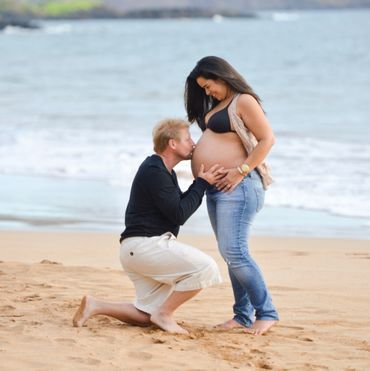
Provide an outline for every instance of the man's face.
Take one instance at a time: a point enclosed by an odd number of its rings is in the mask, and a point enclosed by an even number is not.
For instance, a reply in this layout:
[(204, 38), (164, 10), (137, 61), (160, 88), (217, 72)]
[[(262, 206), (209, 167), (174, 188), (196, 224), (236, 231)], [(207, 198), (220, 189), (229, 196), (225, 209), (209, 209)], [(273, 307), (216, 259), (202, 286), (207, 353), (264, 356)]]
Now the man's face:
[(192, 139), (188, 128), (182, 128), (184, 129), (180, 129), (179, 135), (179, 139), (175, 141), (176, 145), (175, 152), (182, 160), (186, 160), (191, 159), (193, 150), (195, 145)]

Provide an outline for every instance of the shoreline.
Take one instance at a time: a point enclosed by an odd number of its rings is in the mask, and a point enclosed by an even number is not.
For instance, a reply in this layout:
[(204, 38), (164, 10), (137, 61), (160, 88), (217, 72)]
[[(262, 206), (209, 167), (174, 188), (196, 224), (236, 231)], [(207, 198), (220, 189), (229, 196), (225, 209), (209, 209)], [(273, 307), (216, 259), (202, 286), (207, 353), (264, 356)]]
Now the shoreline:
[[(114, 185), (108, 182), (100, 180), (85, 180), (44, 177), (37, 177), (0, 175), (0, 192), (2, 196), (0, 203), (0, 230), (54, 231), (82, 231), (91, 232), (96, 231), (121, 233), (124, 227), (124, 215), (129, 196), (130, 189), (128, 185)], [(367, 218), (332, 214), (328, 211), (297, 208), (290, 206), (271, 206), (267, 200), (265, 206), (256, 217), (252, 228), (252, 235), (259, 236), (290, 236), (305, 237), (318, 236), (323, 237), (358, 238), (370, 239), (370, 225)], [(191, 217), (181, 229), (184, 234), (213, 234), (208, 217), (204, 198), (201, 206)], [(189, 184), (181, 184), (181, 188), (185, 189)]]
[(227, 269), (218, 252), (213, 236), (180, 234), (179, 239), (196, 247), (212, 256), (219, 266), (224, 282), (205, 290), (178, 310), (175, 317), (183, 327), (189, 330), (190, 335), (170, 335), (155, 327), (143, 328), (130, 326), (104, 316), (92, 317), (84, 328), (73, 328), (71, 321), (83, 295), (88, 294), (110, 301), (133, 301), (135, 295), (132, 283), (122, 269), (118, 257), (119, 247), (118, 234), (98, 232), (0, 232), (0, 284), (3, 295), (0, 296), (0, 349), (3, 367), (7, 369), (28, 370), (102, 369), (119, 370), (125, 369), (136, 370), (149, 368), (170, 371), (175, 369), (200, 370), (241, 369), (307, 370), (320, 369), (341, 369), (362, 370), (367, 368), (370, 349), (367, 284), (370, 278), (368, 264), (370, 257), (370, 241), (349, 239), (280, 237), (252, 237), (251, 242), (252, 253), (262, 270), (280, 316), (280, 322), (264, 336), (255, 337), (238, 330), (218, 331), (213, 326), (231, 317), (233, 300)]
[[(265, 206), (261, 214), (256, 217), (252, 229), (252, 236), (279, 238), (285, 237), (294, 238), (310, 238), (370, 240), (370, 226), (365, 218), (356, 218), (334, 215), (324, 211), (287, 207)], [(103, 217), (82, 215), (74, 217), (70, 215), (61, 216), (41, 215), (13, 215), (5, 213), (0, 216), (0, 232), (19, 232), (76, 233), (80, 232), (85, 233), (113, 233), (120, 234), (124, 228), (124, 212), (121, 217), (111, 215)], [(206, 206), (202, 204), (200, 208), (187, 222), (181, 229), (180, 233), (197, 235), (212, 235), (213, 233), (207, 214)]]

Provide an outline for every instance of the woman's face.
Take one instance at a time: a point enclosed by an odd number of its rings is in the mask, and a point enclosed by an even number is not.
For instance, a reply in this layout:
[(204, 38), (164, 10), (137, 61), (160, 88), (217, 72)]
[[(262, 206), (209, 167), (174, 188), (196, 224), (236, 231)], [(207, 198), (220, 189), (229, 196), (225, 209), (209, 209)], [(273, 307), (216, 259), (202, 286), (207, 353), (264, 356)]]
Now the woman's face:
[(206, 95), (211, 96), (216, 99), (216, 100), (221, 101), (229, 97), (230, 95), (230, 90), (226, 83), (224, 81), (220, 80), (207, 79), (201, 76), (199, 76), (196, 80), (199, 86), (204, 89)]

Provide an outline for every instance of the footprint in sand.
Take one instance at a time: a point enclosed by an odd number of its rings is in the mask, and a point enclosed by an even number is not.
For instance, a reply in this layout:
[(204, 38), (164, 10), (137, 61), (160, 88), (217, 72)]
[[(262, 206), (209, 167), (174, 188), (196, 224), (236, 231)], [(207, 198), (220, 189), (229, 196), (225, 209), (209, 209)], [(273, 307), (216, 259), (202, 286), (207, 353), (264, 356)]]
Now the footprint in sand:
[(260, 362), (258, 365), (259, 368), (263, 369), (272, 370), (274, 369), (273, 366), (270, 365), (265, 362)]
[(76, 344), (76, 341), (74, 339), (66, 338), (58, 338), (54, 340), (57, 342), (63, 344), (72, 345)]
[(18, 299), (18, 301), (24, 302), (35, 301), (39, 301), (43, 299), (37, 294), (33, 294), (33, 295), (24, 296), (23, 298)]
[(49, 284), (45, 283), (40, 283), (38, 284), (33, 284), (31, 285), (35, 287), (48, 288), (53, 288), (53, 286)]
[(88, 364), (91, 365), (98, 365), (102, 362), (100, 360), (91, 358), (88, 358), (87, 361)]
[(166, 340), (159, 338), (152, 337), (152, 339), (151, 337), (153, 343), (156, 344), (162, 344), (166, 342)]
[(70, 360), (90, 365), (98, 365), (102, 362), (100, 360), (92, 358), (74, 357), (68, 357)]
[(262, 354), (260, 355), (265, 354), (266, 354), (266, 353), (258, 349), (251, 349), (250, 352), (254, 354)]
[(304, 328), (303, 327), (295, 326), (283, 325), (279, 324), (280, 329), (281, 328), (284, 328), (296, 330), (304, 330)]
[(136, 351), (132, 351), (128, 353), (128, 355), (129, 357), (144, 360), (149, 360), (153, 357), (152, 354), (148, 353), (149, 352)]
[(108, 343), (114, 343), (116, 340), (116, 338), (112, 336), (102, 335), (98, 335), (98, 334), (93, 337), (103, 340)]
[(44, 264), (55, 265), (62, 265), (62, 264), (58, 262), (52, 261), (45, 259), (41, 261), (40, 264)]
[(13, 317), (22, 317), (25, 315), (15, 312), (17, 309), (17, 308), (11, 305), (2, 305), (4, 306), (0, 306), (0, 317), (6, 317), (13, 318), (10, 320), (14, 321)]
[(27, 321), (27, 323), (26, 321), (27, 325), (35, 326), (39, 326), (43, 324), (42, 322), (36, 321)]
[(306, 252), (302, 251), (295, 251), (290, 254), (293, 256), (305, 256), (310, 255)]
[(370, 345), (367, 341), (363, 341), (361, 347), (360, 345), (360, 349), (364, 350), (365, 351), (370, 352)]

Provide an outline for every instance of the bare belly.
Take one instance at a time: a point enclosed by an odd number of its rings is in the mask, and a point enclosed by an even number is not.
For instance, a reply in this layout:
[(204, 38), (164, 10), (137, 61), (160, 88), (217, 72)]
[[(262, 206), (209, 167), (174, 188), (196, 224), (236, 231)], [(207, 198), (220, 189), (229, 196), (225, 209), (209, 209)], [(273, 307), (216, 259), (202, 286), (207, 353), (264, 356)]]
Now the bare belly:
[(234, 133), (226, 133), (222, 134), (213, 132), (207, 128), (197, 143), (194, 151), (193, 152), (191, 164), (193, 175), (196, 177), (202, 163), (207, 171), (213, 164), (218, 164), (226, 168), (234, 168), (244, 162), (247, 157), (246, 151), (245, 150), (238, 135)]

